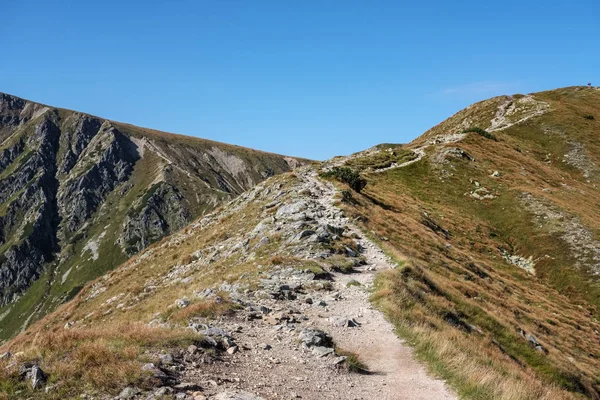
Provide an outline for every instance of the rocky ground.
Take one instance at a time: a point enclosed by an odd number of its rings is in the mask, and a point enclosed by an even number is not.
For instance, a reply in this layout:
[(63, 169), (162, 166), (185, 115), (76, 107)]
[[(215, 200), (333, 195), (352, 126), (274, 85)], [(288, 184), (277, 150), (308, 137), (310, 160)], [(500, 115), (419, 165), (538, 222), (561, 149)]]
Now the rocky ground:
[[(296, 202), (279, 206), (277, 213), (278, 231), (289, 238), (288, 245), (305, 254), (307, 258), (324, 256), (313, 252), (319, 243), (342, 238), (353, 238), (360, 249), (360, 255), (348, 247), (346, 257), (356, 261), (355, 266), (344, 273), (332, 271), (326, 278), (282, 264), (269, 271), (255, 288), (223, 284), (218, 288), (206, 290), (196, 296), (220, 300), (218, 293), (226, 292), (241, 308), (232, 316), (221, 317), (217, 320), (195, 319), (190, 321), (191, 328), (206, 336), (204, 349), (194, 346), (159, 355), (157, 363), (149, 364), (145, 368), (164, 378), (165, 386), (143, 393), (134, 388), (126, 388), (119, 398), (160, 398), (163, 394), (182, 399), (296, 399), (451, 399), (455, 397), (442, 382), (428, 376), (421, 365), (415, 361), (409, 347), (394, 334), (393, 327), (368, 301), (376, 271), (396, 267), (374, 243), (369, 240), (334, 206), (336, 191), (334, 186), (320, 181), (313, 170), (303, 169), (298, 172), (301, 181)], [(179, 307), (187, 307), (183, 298)]]

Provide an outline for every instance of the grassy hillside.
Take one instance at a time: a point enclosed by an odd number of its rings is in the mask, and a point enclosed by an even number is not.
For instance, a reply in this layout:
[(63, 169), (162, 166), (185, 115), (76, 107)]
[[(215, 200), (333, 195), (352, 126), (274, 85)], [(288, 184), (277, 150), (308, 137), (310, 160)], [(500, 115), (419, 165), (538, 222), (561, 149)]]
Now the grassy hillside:
[[(472, 105), (405, 146), (385, 144), (348, 157), (337, 158), (322, 165), (323, 170), (345, 165), (359, 172), (368, 185), (359, 193), (340, 183), (339, 208), (394, 259), (399, 268), (379, 273), (371, 299), (385, 314), (433, 373), (444, 378), (462, 398), (516, 400), (600, 398), (600, 214), (600, 173), (600, 90), (576, 87), (527, 95), (503, 96)], [(269, 297), (257, 288), (284, 267), (326, 279), (332, 271), (349, 271), (361, 264), (360, 250), (351, 236), (340, 235), (333, 243), (306, 242), (306, 237), (317, 236), (310, 218), (293, 205), (300, 198), (318, 202), (318, 194), (298, 185), (299, 176), (289, 173), (274, 177), (211, 214), (171, 236), (153, 244), (115, 270), (110, 271), (72, 295), (73, 299), (3, 346), (0, 352), (8, 349), (19, 362), (31, 361), (40, 364), (60, 389), (50, 394), (56, 398), (76, 397), (83, 391), (116, 394), (126, 385), (153, 386), (140, 368), (162, 350), (203, 341), (185, 328), (194, 319), (223, 322), (235, 309), (252, 307), (229, 296), (234, 293)], [(7, 359), (0, 361), (0, 381), (7, 398), (42, 395), (30, 389)], [(219, 290), (219, 302), (202, 297), (207, 289)], [(314, 282), (317, 291), (332, 289), (328, 282)], [(177, 300), (185, 298), (192, 300), (187, 308), (178, 309)], [(295, 209), (287, 220), (283, 211)], [(156, 154), (171, 157), (167, 149)]]
[[(362, 169), (368, 184), (365, 190), (343, 205), (403, 267), (380, 276), (373, 300), (395, 323), (400, 334), (409, 339), (433, 369), (450, 380), (466, 398), (538, 399), (544, 397), (542, 387), (549, 385), (562, 389), (576, 397), (600, 398), (600, 313), (600, 237), (600, 198), (598, 166), (600, 162), (600, 90), (576, 87), (539, 93), (529, 96), (500, 97), (476, 104), (450, 118), (404, 148), (426, 152), (418, 162), (380, 172), (375, 169)], [(373, 153), (353, 156), (348, 165), (365, 164), (374, 159)]]

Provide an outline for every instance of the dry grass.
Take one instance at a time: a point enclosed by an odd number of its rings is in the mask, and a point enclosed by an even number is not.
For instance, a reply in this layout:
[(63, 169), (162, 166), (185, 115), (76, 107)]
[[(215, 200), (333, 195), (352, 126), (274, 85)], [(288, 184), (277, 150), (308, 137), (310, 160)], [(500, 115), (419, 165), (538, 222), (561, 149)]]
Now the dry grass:
[[(600, 148), (590, 133), (594, 121), (584, 120), (580, 115), (596, 113), (600, 94), (592, 92), (593, 99), (570, 88), (558, 93), (546, 93), (539, 96), (552, 103), (553, 112), (495, 134), (499, 141), (493, 142), (477, 135), (470, 135), (461, 142), (446, 145), (463, 149), (477, 160), (453, 159), (441, 166), (432, 164), (433, 147), (428, 149), (429, 157), (406, 168), (367, 175), (368, 184), (363, 194), (354, 194), (354, 201), (341, 204), (351, 218), (360, 216), (363, 227), (404, 268), (379, 276), (374, 301), (396, 325), (399, 334), (408, 339), (435, 373), (447, 379), (466, 399), (559, 399), (600, 397), (600, 361), (599, 287), (596, 279), (583, 268), (575, 268), (570, 249), (561, 238), (538, 226), (519, 200), (519, 193), (526, 191), (576, 215), (595, 233), (600, 231), (600, 220), (597, 215), (600, 193), (594, 188), (595, 176), (587, 183), (580, 170), (561, 162), (562, 156), (571, 149), (570, 141), (575, 140), (584, 144), (588, 156), (600, 166)], [(536, 259), (536, 277), (502, 260), (499, 248)], [(486, 125), (485, 121), (505, 99), (499, 98), (466, 110), (474, 124)], [(496, 200), (478, 201), (469, 196), (474, 179), (497, 194)], [(464, 115), (460, 115), (429, 131), (428, 136), (459, 131)], [(424, 210), (442, 228), (450, 232), (449, 237), (423, 224)], [(521, 330), (536, 337), (548, 353), (536, 350), (521, 334)], [(453, 173), (440, 180), (441, 168)], [(501, 171), (500, 178), (489, 177), (493, 170)], [(552, 188), (550, 194), (542, 188)]]
[(177, 330), (162, 328), (151, 328), (141, 323), (119, 323), (101, 327), (74, 329), (56, 329), (27, 336), (20, 336), (7, 347), (14, 354), (18, 362), (14, 368), (6, 368), (7, 361), (0, 368), (0, 380), (8, 396), (18, 390), (24, 391), (30, 396), (41, 396), (40, 392), (31, 391), (26, 382), (18, 382), (18, 364), (28, 361), (39, 363), (42, 369), (49, 375), (49, 383), (58, 385), (47, 398), (59, 399), (77, 395), (85, 391), (117, 394), (124, 386), (134, 384), (142, 387), (153, 385), (152, 378), (144, 373), (141, 369), (142, 364), (149, 361), (145, 351), (184, 345), (201, 341), (201, 337), (188, 330)]
[(414, 298), (403, 289), (403, 285), (398, 283), (400, 273), (392, 271), (378, 277), (376, 291), (372, 299), (394, 322), (399, 334), (409, 340), (410, 344), (415, 347), (418, 356), (428, 364), (433, 372), (446, 379), (466, 398), (481, 399), (524, 400), (545, 399), (572, 399), (573, 395), (560, 389), (555, 385), (542, 383), (534, 373), (516, 365), (513, 359), (499, 351), (483, 338), (475, 338), (457, 329), (444, 329), (442, 318), (431, 320), (426, 309), (416, 309), (404, 305), (414, 303)]
[[(154, 244), (115, 270), (92, 282), (82, 289), (75, 298), (33, 325), (25, 332), (2, 347), (0, 351), (23, 352), (23, 357), (39, 361), (43, 369), (50, 374), (52, 383), (59, 383), (61, 389), (54, 394), (55, 398), (66, 398), (72, 394), (78, 394), (88, 389), (114, 393), (128, 384), (144, 385), (146, 379), (139, 368), (148, 356), (144, 352), (154, 353), (165, 347), (184, 345), (192, 340), (202, 340), (187, 329), (182, 329), (193, 318), (212, 318), (230, 313), (237, 306), (223, 293), (217, 293), (221, 300), (214, 298), (192, 302), (187, 308), (179, 309), (174, 306), (176, 300), (182, 298), (195, 299), (194, 293), (209, 288), (218, 288), (224, 281), (231, 284), (250, 285), (275, 266), (270, 262), (281, 239), (273, 234), (269, 243), (259, 249), (254, 260), (243, 259), (244, 250), (226, 257), (222, 256), (213, 261), (207, 259), (219, 245), (233, 246), (235, 234), (250, 231), (263, 219), (264, 202), (256, 201), (244, 206), (243, 212), (219, 210), (219, 217), (203, 227), (191, 227)], [(30, 392), (25, 383), (19, 382), (14, 375), (0, 375), (0, 386), (5, 392), (13, 393), (17, 390), (24, 390), (33, 397), (42, 394)], [(305, 265), (290, 257), (280, 257), (280, 263), (325, 274), (317, 265)], [(146, 325), (158, 315), (173, 325), (173, 329), (151, 329)], [(294, 177), (277, 176), (274, 184), (293, 182)], [(64, 330), (66, 322), (74, 322), (73, 328)], [(191, 257), (199, 249), (204, 256)], [(132, 325), (127, 321), (140, 321)]]
[(238, 308), (238, 305), (230, 300), (228, 294), (220, 291), (214, 298), (201, 300), (190, 305), (170, 315), (170, 321), (183, 322), (196, 318), (214, 318), (219, 316), (230, 315), (232, 314), (234, 310)]
[(346, 358), (344, 365), (348, 372), (364, 374), (370, 373), (369, 372), (368, 366), (362, 362), (357, 354), (353, 352), (345, 350), (341, 348), (336, 346), (335, 349), (335, 353), (339, 356), (347, 357)]

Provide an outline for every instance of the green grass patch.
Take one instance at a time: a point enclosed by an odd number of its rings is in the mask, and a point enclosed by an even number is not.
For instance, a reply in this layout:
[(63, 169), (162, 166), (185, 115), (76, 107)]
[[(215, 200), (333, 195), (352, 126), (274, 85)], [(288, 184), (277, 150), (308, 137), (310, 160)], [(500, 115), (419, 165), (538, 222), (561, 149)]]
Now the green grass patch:
[(481, 128), (477, 127), (472, 127), (462, 131), (462, 133), (471, 133), (471, 132), (479, 134), (481, 136), (491, 140), (498, 141), (498, 140), (496, 136)]

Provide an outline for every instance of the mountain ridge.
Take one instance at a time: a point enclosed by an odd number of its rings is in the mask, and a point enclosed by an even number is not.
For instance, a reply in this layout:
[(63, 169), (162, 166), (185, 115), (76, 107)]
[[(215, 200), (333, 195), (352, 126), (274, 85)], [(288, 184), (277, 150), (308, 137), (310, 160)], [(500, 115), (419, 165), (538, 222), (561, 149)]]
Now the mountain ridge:
[[(202, 213), (243, 192), (270, 175), (288, 170), (307, 161), (197, 138), (171, 134), (111, 121), (76, 111), (55, 108), (0, 93), (0, 145), (2, 156), (0, 163), (0, 194), (2, 226), (2, 252), (0, 311), (4, 324), (0, 335), (6, 337), (20, 328), (13, 324), (16, 319), (31, 320), (22, 313), (41, 315), (45, 313), (40, 307), (51, 309), (56, 306), (32, 300), (22, 301), (21, 296), (45, 273), (49, 273), (45, 279), (52, 287), (66, 286), (61, 295), (54, 293), (49, 301), (55, 303), (73, 296), (87, 280), (115, 267), (143, 248), (167, 234), (182, 228)], [(50, 289), (37, 287), (37, 298)], [(111, 213), (117, 211), (117, 222), (111, 222)], [(18, 311), (12, 306), (16, 303), (24, 304)], [(9, 320), (14, 321), (8, 331), (5, 323)], [(117, 209), (108, 210), (109, 203)], [(113, 243), (121, 249), (113, 250)]]
[[(184, 140), (197, 140), (220, 146), (230, 146), (230, 147), (256, 151), (262, 153), (278, 156), (282, 156), (281, 154), (271, 151), (255, 148), (251, 148), (233, 143), (223, 142), (217, 140), (204, 138), (189, 134), (185, 134), (169, 131), (165, 131), (114, 119), (102, 117), (94, 113), (75, 110), (69, 108), (52, 106), (45, 103), (34, 101), (18, 95), (0, 91), (0, 96), (6, 96), (23, 102), (32, 104), (38, 107), (61, 110), (65, 112), (73, 112), (97, 119), (108, 121), (116, 125), (127, 127), (130, 129), (139, 131), (146, 134), (153, 134), (159, 137), (164, 137), (171, 138), (178, 137)], [(295, 159), (307, 161), (313, 161), (304, 157), (289, 155), (284, 155), (291, 159)], [(4, 143), (0, 142), (0, 146)]]
[[(600, 313), (600, 286), (596, 272), (600, 242), (599, 184), (600, 147), (600, 92), (597, 88), (573, 87), (525, 95), (501, 96), (469, 106), (407, 145), (383, 144), (364, 151), (273, 176), (176, 233), (150, 245), (118, 268), (90, 282), (65, 304), (1, 348), (9, 353), (0, 363), (0, 381), (6, 382), (10, 395), (39, 396), (41, 392), (19, 377), (18, 366), (41, 367), (51, 378), (50, 398), (114, 395), (137, 397), (168, 395), (215, 398), (300, 396), (310, 399), (391, 396), (399, 382), (386, 382), (387, 376), (411, 379), (413, 372), (423, 380), (400, 390), (425, 398), (451, 398), (519, 400), (600, 398)], [(421, 375), (419, 366), (388, 363), (390, 353), (397, 351), (420, 360), (434, 378)], [(412, 352), (383, 334), (382, 312), (399, 336), (412, 347)], [(112, 362), (98, 361), (97, 354)]]

